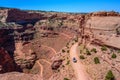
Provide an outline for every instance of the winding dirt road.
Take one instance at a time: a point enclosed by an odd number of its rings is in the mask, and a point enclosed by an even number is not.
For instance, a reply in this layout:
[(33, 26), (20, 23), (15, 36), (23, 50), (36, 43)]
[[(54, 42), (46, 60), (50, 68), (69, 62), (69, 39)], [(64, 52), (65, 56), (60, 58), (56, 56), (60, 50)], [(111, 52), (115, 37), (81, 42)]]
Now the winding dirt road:
[(53, 63), (50, 62), (45, 59), (40, 59), (38, 60), (42, 60), (51, 65)]
[(36, 62), (39, 66), (40, 66), (41, 70), (40, 74), (42, 78), (43, 74), (43, 67), (40, 63), (38, 59)]
[(68, 35), (64, 33), (59, 33), (62, 35), (70, 39), (73, 38)]
[[(71, 64), (74, 70), (77, 80), (93, 80), (91, 79), (90, 78), (85, 69), (84, 66), (80, 61), (80, 58), (79, 60), (78, 54), (80, 50), (78, 48), (78, 43), (77, 43), (73, 45), (70, 50), (70, 56)], [(75, 64), (72, 60), (74, 56), (77, 60), (77, 62)]]
[(40, 45), (47, 48), (51, 50), (56, 54), (57, 54), (56, 50), (53, 48), (48, 46), (42, 45)]

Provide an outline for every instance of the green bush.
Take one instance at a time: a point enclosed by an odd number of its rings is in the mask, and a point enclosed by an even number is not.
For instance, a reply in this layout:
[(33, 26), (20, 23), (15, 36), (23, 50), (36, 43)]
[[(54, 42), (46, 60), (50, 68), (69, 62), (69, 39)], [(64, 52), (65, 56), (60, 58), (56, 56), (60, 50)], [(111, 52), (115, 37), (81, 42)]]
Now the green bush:
[(68, 78), (64, 78), (64, 80), (70, 80)]
[(78, 37), (77, 37), (74, 39), (76, 43), (77, 41), (78, 43)]
[(118, 50), (118, 53), (120, 53), (120, 50)]
[(80, 59), (85, 59), (84, 55), (80, 55)]
[(74, 45), (74, 43), (71, 44)]
[(69, 43), (68, 44), (67, 42), (66, 47), (69, 48)]
[(95, 57), (94, 60), (95, 64), (100, 64), (99, 58), (97, 57)]
[(112, 58), (116, 58), (117, 56), (117, 55), (113, 53), (111, 57)]
[(70, 60), (68, 60), (66, 64), (67, 65), (69, 65), (70, 64)]
[(111, 70), (109, 70), (105, 77), (105, 80), (115, 80), (115, 78)]
[(94, 49), (91, 49), (91, 52), (97, 53), (97, 52), (96, 48), (92, 48)]
[(86, 53), (87, 55), (91, 55), (90, 51), (87, 49), (86, 48)]
[(59, 68), (57, 71), (60, 72)]
[(107, 47), (106, 46), (102, 46), (101, 49), (103, 51), (107, 51)]
[(65, 51), (63, 48), (62, 50), (63, 54)]
[(69, 53), (69, 50), (67, 50), (67, 53)]

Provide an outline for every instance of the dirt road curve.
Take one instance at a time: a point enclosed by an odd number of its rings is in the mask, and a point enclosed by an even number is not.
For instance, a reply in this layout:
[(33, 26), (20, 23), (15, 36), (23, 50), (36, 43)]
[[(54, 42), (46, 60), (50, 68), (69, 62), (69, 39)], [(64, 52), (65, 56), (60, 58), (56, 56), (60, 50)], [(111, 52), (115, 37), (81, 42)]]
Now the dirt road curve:
[(36, 62), (40, 67), (41, 69), (40, 75), (42, 78), (43, 74), (43, 67), (40, 63), (38, 59)]
[[(77, 80), (93, 80), (91, 79), (90, 79), (89, 75), (87, 73), (83, 65), (80, 61), (79, 56), (78, 58), (78, 54), (80, 50), (78, 48), (78, 43), (77, 43), (73, 45), (70, 50), (70, 56), (71, 64), (75, 72), (75, 73)], [(77, 63), (74, 63), (72, 60), (74, 56), (77, 60)]]
[(42, 46), (50, 49), (56, 54), (57, 54), (57, 53), (54, 48), (48, 46), (42, 45)]
[(70, 39), (73, 38), (68, 35), (64, 33), (59, 33), (62, 35)]

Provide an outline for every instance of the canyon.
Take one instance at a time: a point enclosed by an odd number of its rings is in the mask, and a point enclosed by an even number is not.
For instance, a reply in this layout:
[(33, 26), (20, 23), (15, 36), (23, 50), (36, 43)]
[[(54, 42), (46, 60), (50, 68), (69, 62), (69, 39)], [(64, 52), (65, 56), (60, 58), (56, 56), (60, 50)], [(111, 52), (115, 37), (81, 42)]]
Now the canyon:
[[(119, 60), (120, 54), (119, 56), (120, 44), (120, 15), (118, 12), (110, 11), (112, 12), (108, 12), (102, 11), (104, 12), (82, 13), (74, 13), (52, 12), (40, 11), (28, 10), (24, 10), (8, 8), (2, 8), (4, 9), (0, 9), (0, 78), (3, 80), (13, 80), (13, 78), (19, 80), (73, 80), (77, 80), (81, 78), (79, 75), (77, 75), (80, 68), (73, 68), (74, 66), (76, 67), (80, 65), (80, 64), (84, 66), (86, 77), (90, 75), (90, 80), (104, 80), (108, 70), (112, 70), (115, 76), (115, 79), (118, 80), (120, 79), (120, 69), (119, 64), (120, 66)], [(98, 57), (100, 61), (100, 64), (95, 64), (94, 61), (94, 57)], [(76, 57), (77, 55), (77, 63), (72, 62), (72, 59), (75, 53)], [(113, 55), (114, 53), (117, 57), (115, 59), (111, 58), (112, 53)], [(74, 47), (75, 44), (79, 44), (78, 45)], [(105, 48), (103, 50), (103, 52), (101, 48)], [(82, 61), (81, 57), (81, 55), (83, 59), (84, 58)], [(83, 76), (82, 78), (86, 80)], [(82, 73), (82, 70), (79, 71)]]

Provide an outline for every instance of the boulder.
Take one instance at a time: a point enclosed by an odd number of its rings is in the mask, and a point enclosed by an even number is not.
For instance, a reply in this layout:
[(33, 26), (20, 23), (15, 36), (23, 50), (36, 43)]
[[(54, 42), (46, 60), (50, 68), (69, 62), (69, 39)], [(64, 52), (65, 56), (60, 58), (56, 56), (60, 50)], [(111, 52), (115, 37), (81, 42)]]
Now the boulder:
[(57, 70), (62, 64), (63, 60), (59, 59), (61, 60), (55, 60), (51, 66), (52, 68), (52, 70)]

